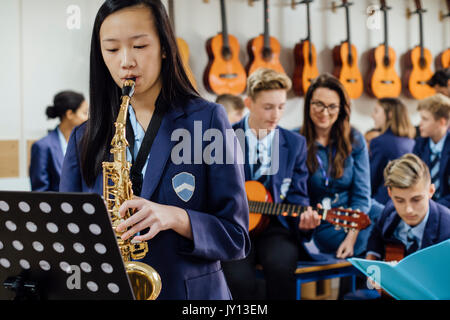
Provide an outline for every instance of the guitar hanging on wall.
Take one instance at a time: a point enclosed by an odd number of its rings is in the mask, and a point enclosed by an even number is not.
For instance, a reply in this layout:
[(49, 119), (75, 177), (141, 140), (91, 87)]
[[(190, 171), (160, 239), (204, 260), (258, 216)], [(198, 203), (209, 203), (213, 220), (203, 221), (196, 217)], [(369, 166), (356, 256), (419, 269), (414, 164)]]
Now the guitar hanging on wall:
[(333, 0), (332, 5), (332, 9), (334, 13), (337, 8), (345, 8), (346, 17), (347, 39), (333, 49), (333, 56), (334, 68), (333, 75), (337, 77), (342, 83), (351, 99), (356, 99), (360, 97), (363, 91), (363, 80), (358, 65), (358, 60), (357, 49), (351, 42), (350, 20), (349, 15), (349, 7), (354, 3), (350, 3), (346, 0), (343, 0), (341, 5), (337, 6)]
[[(268, 0), (264, 0), (264, 33), (261, 35), (250, 40), (247, 45), (247, 49), (249, 56), (249, 62), (246, 68), (248, 76), (257, 69), (262, 67), (272, 69), (281, 73), (286, 73), (279, 60), (281, 48), (279, 41), (274, 37), (270, 36), (269, 31), (269, 9)], [(251, 6), (255, 0), (249, 0)]]
[[(447, 48), (437, 56), (436, 61), (436, 69), (445, 69), (450, 67), (450, 48)], [(447, 14), (443, 14), (441, 11), (439, 18), (441, 22), (445, 19), (443, 18), (449, 18), (450, 16), (450, 0), (446, 0), (447, 10)]]
[(222, 32), (211, 38), (207, 42), (206, 47), (209, 59), (208, 64), (204, 72), (203, 78), (206, 89), (212, 93), (219, 95), (227, 93), (237, 95), (241, 94), (246, 89), (246, 72), (239, 59), (239, 43), (236, 37), (228, 33), (226, 13), (225, 0), (220, 0), (220, 4), (222, 23)]
[[(297, 217), (307, 210), (305, 206), (283, 203), (273, 203), (270, 192), (265, 188), (263, 184), (258, 181), (246, 181), (245, 186), (249, 207), (250, 216), (249, 217), (249, 230), (254, 235), (259, 233), (265, 229), (269, 222), (269, 217), (279, 215)], [(336, 229), (342, 228), (346, 231), (351, 230), (361, 230), (367, 228), (371, 223), (370, 219), (365, 213), (355, 210), (339, 208), (332, 208), (327, 210), (323, 209), (316, 209), (323, 220), (335, 225)]]
[(295, 45), (294, 51), (295, 65), (293, 77), (293, 88), (296, 95), (302, 96), (306, 93), (313, 79), (315, 79), (319, 74), (317, 66), (317, 56), (315, 46), (311, 42), (310, 13), (310, 4), (314, 0), (304, 0), (300, 2), (295, 2), (295, 0), (291, 0), (291, 4), (294, 9), (296, 4), (306, 4), (307, 12), (307, 37)]
[(396, 53), (388, 44), (388, 21), (387, 16), (388, 12), (391, 8), (387, 6), (385, 0), (380, 0), (381, 5), (380, 10), (383, 11), (384, 17), (384, 43), (369, 51), (369, 63), (370, 67), (366, 83), (367, 85), (367, 92), (378, 99), (386, 97), (397, 97), (400, 95), (402, 87), (401, 80), (395, 69)]
[(405, 72), (403, 78), (403, 84), (406, 89), (406, 91), (413, 99), (424, 99), (434, 94), (435, 90), (426, 83), (432, 77), (433, 73), (431, 69), (431, 65), (433, 60), (431, 52), (426, 48), (424, 47), (423, 26), (423, 13), (427, 11), (422, 8), (421, 1), (419, 0), (415, 0), (416, 11), (412, 12), (408, 11), (407, 15), (408, 19), (412, 14), (418, 14), (419, 18), (419, 30), (420, 44), (407, 52), (405, 55)]
[[(193, 86), (193, 87), (197, 89), (197, 84), (195, 78), (191, 69), (189, 65), (189, 57), (190, 53), (189, 51), (189, 47), (187, 43), (183, 38), (177, 37), (176, 39), (177, 45), (183, 64), (186, 73)], [(174, 31), (175, 33), (175, 24), (174, 7), (173, 0), (169, 0), (168, 4), (169, 14), (172, 25)]]

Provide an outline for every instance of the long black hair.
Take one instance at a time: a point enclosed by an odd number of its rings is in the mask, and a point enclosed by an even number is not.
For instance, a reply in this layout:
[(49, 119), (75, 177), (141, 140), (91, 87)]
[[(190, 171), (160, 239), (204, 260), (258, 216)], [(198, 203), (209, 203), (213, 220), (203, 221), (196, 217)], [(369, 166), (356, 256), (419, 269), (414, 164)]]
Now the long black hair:
[(192, 85), (185, 71), (166, 9), (160, 0), (108, 0), (100, 7), (95, 20), (91, 41), (90, 66), (90, 113), (86, 129), (80, 143), (81, 173), (87, 185), (91, 186), (95, 183), (95, 178), (100, 172), (102, 167), (101, 163), (108, 159), (110, 144), (113, 135), (114, 123), (117, 117), (120, 103), (121, 90), (114, 81), (102, 57), (99, 34), (102, 23), (111, 14), (125, 8), (142, 5), (148, 7), (153, 15), (155, 27), (158, 33), (162, 51), (167, 56), (162, 60), (161, 73), (162, 85), (160, 96), (163, 104), (169, 108), (174, 104), (181, 106), (187, 101), (199, 95)]
[(69, 90), (57, 93), (54, 97), (53, 101), (53, 105), (46, 107), (46, 114), (49, 119), (58, 118), (61, 120), (64, 118), (68, 110), (72, 110), (72, 112), (76, 112), (81, 105), (85, 100), (83, 94)]

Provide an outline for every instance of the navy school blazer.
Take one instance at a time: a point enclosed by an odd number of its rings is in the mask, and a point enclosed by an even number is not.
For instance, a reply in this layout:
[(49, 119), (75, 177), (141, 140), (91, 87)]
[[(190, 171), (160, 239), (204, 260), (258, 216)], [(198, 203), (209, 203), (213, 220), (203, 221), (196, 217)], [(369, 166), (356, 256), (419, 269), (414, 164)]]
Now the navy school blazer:
[[(307, 188), (308, 172), (306, 164), (307, 153), (306, 140), (302, 135), (277, 126), (279, 134), (279, 143), (278, 147), (279, 153), (279, 161), (278, 170), (271, 178), (271, 186), (268, 188), (272, 196), (274, 203), (287, 203), (308, 206), (309, 200)], [(310, 240), (313, 231), (305, 232), (300, 231), (298, 227), (299, 221), (299, 217), (295, 218), (287, 217), (287, 219), (290, 229), (296, 237), (300, 244), (304, 240)], [(247, 145), (245, 145), (245, 160), (244, 168), (246, 181), (252, 180), (251, 173), (251, 168), (248, 159), (248, 152)], [(232, 126), (235, 131), (242, 130), (241, 132), (245, 132), (245, 118)], [(274, 146), (275, 151), (278, 149)]]
[[(393, 201), (389, 201), (373, 228), (367, 244), (367, 252), (372, 251), (378, 253), (381, 257), (385, 257), (385, 245), (391, 243), (398, 244), (402, 242), (394, 237), (394, 232), (401, 220), (400, 216), (398, 215), (392, 202)], [(446, 240), (450, 238), (450, 209), (441, 205), (433, 200), (429, 200), (429, 215), (424, 232), (421, 245), (419, 249), (423, 249)]]
[[(447, 135), (441, 155), (440, 165), (439, 169), (440, 183), (440, 190), (441, 194), (437, 202), (449, 208), (450, 208), (450, 132), (447, 130)], [(414, 148), (413, 153), (420, 157), (429, 167), (431, 163), (430, 159), (431, 151), (429, 145), (429, 138), (418, 137)]]
[(57, 128), (49, 132), (48, 135), (34, 143), (31, 148), (31, 153), (29, 173), (32, 191), (58, 191), (60, 182), (60, 176), (64, 157), (58, 135)]
[[(182, 108), (172, 108), (165, 114), (154, 142), (151, 148), (141, 193), (141, 197), (161, 204), (177, 206), (186, 210), (189, 216), (192, 228), (193, 240), (188, 240), (172, 230), (162, 231), (152, 239), (148, 241), (149, 251), (143, 261), (156, 269), (162, 279), (162, 290), (158, 299), (232, 299), (219, 261), (242, 259), (249, 253), (250, 245), (248, 230), (249, 211), (244, 186), (244, 172), (242, 163), (236, 164), (237, 153), (233, 164), (205, 164), (205, 160), (195, 165), (194, 158), (199, 156), (198, 152), (182, 153), (188, 156), (190, 163), (175, 164), (171, 155), (176, 146), (183, 142), (193, 150), (199, 141), (194, 134), (204, 134), (208, 128), (214, 128), (225, 137), (227, 129), (232, 133), (226, 141), (222, 151), (227, 152), (237, 141), (224, 110), (220, 105), (200, 99), (192, 99)], [(74, 130), (70, 139), (62, 171), (60, 191), (69, 192), (94, 192), (102, 195), (102, 174), (98, 175), (92, 188), (86, 185), (80, 173), (79, 142), (85, 129), (84, 124)], [(171, 139), (177, 129), (192, 136), (185, 139)], [(201, 151), (206, 151), (204, 146), (210, 146), (211, 137), (204, 138), (200, 142)], [(191, 189), (176, 191), (180, 185), (180, 180), (190, 185)]]
[(372, 193), (372, 197), (382, 204), (386, 204), (390, 200), (387, 189), (384, 185), (384, 180), (383, 171), (389, 161), (396, 159), (407, 153), (411, 153), (414, 147), (415, 141), (407, 137), (400, 137), (393, 134), (391, 130), (389, 129), (381, 135), (370, 141), (370, 170)]

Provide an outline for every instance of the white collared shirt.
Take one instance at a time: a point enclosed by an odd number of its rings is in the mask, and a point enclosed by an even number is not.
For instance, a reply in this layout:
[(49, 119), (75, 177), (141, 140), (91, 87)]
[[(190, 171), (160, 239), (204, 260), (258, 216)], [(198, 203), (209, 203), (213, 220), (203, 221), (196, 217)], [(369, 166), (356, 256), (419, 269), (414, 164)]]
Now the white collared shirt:
[[(134, 157), (132, 157), (131, 153), (128, 147), (127, 148), (127, 159), (130, 163), (134, 162), (132, 160), (136, 160), (138, 153), (143, 141), (145, 135), (145, 131), (138, 121), (137, 120), (134, 110), (130, 104), (129, 106), (129, 117), (131, 125), (133, 129), (135, 139), (134, 144)], [(146, 162), (142, 170), (142, 175), (145, 176), (145, 172), (147, 167), (147, 162)]]
[(58, 137), (59, 137), (59, 141), (63, 154), (63, 156), (65, 156), (67, 148), (68, 142), (67, 143), (66, 139), (61, 131), (58, 125), (57, 129)]
[[(249, 114), (246, 114), (244, 122), (244, 129), (245, 129), (248, 146), (248, 159), (252, 174), (252, 179), (256, 180), (270, 169), (271, 165), (271, 155), (273, 139), (275, 134), (275, 130), (271, 130), (271, 132), (264, 137), (259, 140), (250, 127), (248, 122), (249, 120)], [(262, 164), (258, 172), (253, 172), (253, 166), (257, 161), (258, 151), (257, 153), (257, 148), (259, 149), (259, 153), (262, 158), (261, 161)]]

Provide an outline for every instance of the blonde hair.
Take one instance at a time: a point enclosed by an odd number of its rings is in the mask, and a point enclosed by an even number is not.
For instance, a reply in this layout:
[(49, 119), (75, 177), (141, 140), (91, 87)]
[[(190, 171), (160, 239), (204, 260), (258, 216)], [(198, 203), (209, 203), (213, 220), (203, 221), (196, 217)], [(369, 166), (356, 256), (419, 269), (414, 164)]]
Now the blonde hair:
[(417, 108), (418, 111), (425, 110), (430, 112), (433, 116), (435, 120), (439, 120), (440, 118), (444, 118), (448, 121), (450, 117), (450, 98), (440, 93), (436, 94), (420, 101)]
[(390, 161), (387, 165), (384, 170), (384, 174), (385, 186), (389, 188), (397, 188), (404, 189), (409, 188), (415, 185), (421, 181), (431, 182), (430, 173), (427, 165), (417, 156), (413, 154), (409, 153), (397, 159)]
[(286, 75), (282, 73), (276, 72), (275, 70), (264, 68), (259, 68), (250, 75), (247, 81), (247, 94), (253, 101), (259, 92), (269, 90), (275, 90), (282, 89), (288, 91), (292, 88), (292, 82), (290, 78)]
[(402, 101), (396, 98), (382, 98), (378, 100), (378, 104), (382, 107), (385, 113), (386, 117), (386, 122), (381, 131), (384, 132), (390, 128), (394, 135), (401, 137), (415, 138), (416, 131), (410, 120), (406, 106), (404, 105)]

